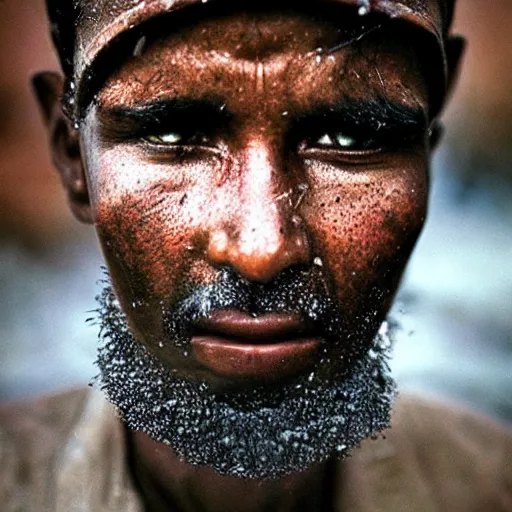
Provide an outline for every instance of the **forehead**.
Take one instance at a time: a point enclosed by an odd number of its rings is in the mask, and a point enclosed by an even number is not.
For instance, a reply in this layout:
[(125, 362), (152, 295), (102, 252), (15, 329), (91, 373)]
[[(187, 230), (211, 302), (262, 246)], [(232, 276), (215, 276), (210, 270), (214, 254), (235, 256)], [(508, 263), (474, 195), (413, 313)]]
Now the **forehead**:
[(213, 97), (220, 102), (226, 101), (247, 100), (248, 89), (256, 96), (264, 94), (267, 101), (285, 96), (291, 107), (298, 106), (313, 95), (317, 101), (328, 103), (347, 95), (355, 99), (373, 96), (385, 96), (402, 103), (415, 104), (426, 99), (426, 88), (419, 57), (412, 42), (411, 31), (391, 29), (386, 24), (376, 21), (364, 23), (361, 18), (348, 13), (335, 23), (325, 17), (292, 11), (244, 12), (213, 16), (195, 22), (169, 27), (162, 24), (142, 32), (126, 46), (127, 55), (119, 69), (109, 76), (98, 97), (99, 105), (115, 104), (136, 105), (155, 99), (173, 96)]

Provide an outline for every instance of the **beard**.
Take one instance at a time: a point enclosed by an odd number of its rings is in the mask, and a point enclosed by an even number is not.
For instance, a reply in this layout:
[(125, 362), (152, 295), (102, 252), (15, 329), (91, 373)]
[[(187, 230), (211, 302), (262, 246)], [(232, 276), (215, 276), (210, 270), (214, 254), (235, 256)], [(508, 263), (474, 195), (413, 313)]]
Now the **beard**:
[(246, 478), (275, 478), (303, 470), (334, 457), (343, 459), (366, 438), (375, 437), (389, 426), (396, 387), (390, 375), (388, 361), (391, 345), (385, 321), (369, 347), (361, 335), (342, 338), (339, 319), (319, 278), (307, 279), (306, 275), (286, 274), (271, 285), (254, 285), (242, 280), (229, 271), (221, 271), (215, 284), (193, 289), (171, 307), (162, 304), (166, 339), (187, 353), (190, 341), (190, 325), (217, 309), (234, 308), (253, 315), (275, 312), (299, 313), (317, 326), (331, 343), (346, 343), (343, 357), (346, 369), (331, 373), (321, 370), (332, 362), (326, 357), (322, 358), (311, 371), (285, 384), (258, 386), (222, 393), (213, 393), (206, 383), (189, 381), (178, 377), (149, 350), (134, 338), (110, 284), (106, 283), (103, 292), (97, 299), (99, 303), (100, 343), (97, 361), (100, 386), (129, 429), (147, 434), (154, 440), (171, 447), (181, 459), (191, 464), (211, 467), (222, 475)]

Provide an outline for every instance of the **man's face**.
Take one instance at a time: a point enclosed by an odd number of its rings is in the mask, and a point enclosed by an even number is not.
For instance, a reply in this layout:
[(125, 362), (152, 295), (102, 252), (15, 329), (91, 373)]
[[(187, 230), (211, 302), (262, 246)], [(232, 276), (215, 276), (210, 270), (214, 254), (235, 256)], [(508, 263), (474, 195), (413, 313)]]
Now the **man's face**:
[[(318, 379), (320, 390), (352, 377), (363, 360), (372, 360), (375, 334), (386, 315), (402, 271), (423, 224), (426, 211), (428, 150), (428, 97), (415, 51), (401, 37), (373, 24), (361, 29), (348, 13), (337, 25), (301, 13), (227, 14), (172, 29), (171, 35), (141, 38), (124, 64), (106, 81), (82, 123), (81, 140), (94, 219), (117, 299), (137, 345), (160, 367), (153, 378), (162, 384), (161, 370), (184, 386), (197, 387), (230, 403), (230, 408), (278, 407), (280, 390), (288, 390), (293, 401), (299, 398), (303, 383)], [(126, 354), (117, 348), (99, 359), (105, 383), (117, 372)], [(135, 418), (132, 426), (153, 433), (142, 418)], [(374, 369), (362, 380), (386, 379)], [(118, 403), (127, 419), (132, 415), (126, 403)], [(360, 438), (374, 431), (366, 425)], [(391, 389), (381, 382), (382, 394)]]

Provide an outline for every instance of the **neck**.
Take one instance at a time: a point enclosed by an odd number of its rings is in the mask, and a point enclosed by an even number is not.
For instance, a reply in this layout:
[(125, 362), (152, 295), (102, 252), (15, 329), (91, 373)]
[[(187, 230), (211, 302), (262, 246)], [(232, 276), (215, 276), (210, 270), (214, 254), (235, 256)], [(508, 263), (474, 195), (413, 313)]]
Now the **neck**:
[(272, 480), (253, 480), (222, 476), (210, 468), (194, 466), (180, 460), (171, 449), (141, 433), (130, 433), (129, 437), (133, 471), (148, 512), (191, 512), (199, 510), (206, 512), (237, 512), (241, 511), (252, 512), (273, 511), (277, 512), (334, 510), (333, 498), (334, 462), (329, 462), (316, 465), (303, 472)]

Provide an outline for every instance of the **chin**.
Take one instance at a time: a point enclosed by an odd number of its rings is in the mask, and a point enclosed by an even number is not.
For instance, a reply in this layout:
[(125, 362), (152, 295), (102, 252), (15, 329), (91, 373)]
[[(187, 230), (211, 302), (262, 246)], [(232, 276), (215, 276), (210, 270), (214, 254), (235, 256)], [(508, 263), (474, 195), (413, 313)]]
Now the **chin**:
[(217, 392), (206, 380), (181, 378), (133, 336), (110, 286), (106, 286), (100, 298), (100, 346), (98, 354), (99, 382), (108, 399), (116, 408), (129, 429), (142, 432), (173, 449), (178, 456), (190, 464), (211, 467), (220, 474), (245, 478), (276, 478), (307, 469), (312, 465), (333, 458), (344, 458), (367, 437), (374, 437), (388, 427), (396, 391), (387, 363), (391, 344), (385, 322), (372, 341), (359, 343), (358, 354), (349, 368), (339, 365), (329, 357), (322, 357), (305, 371), (282, 381), (258, 383), (255, 379), (250, 386), (231, 386), (229, 392)]

